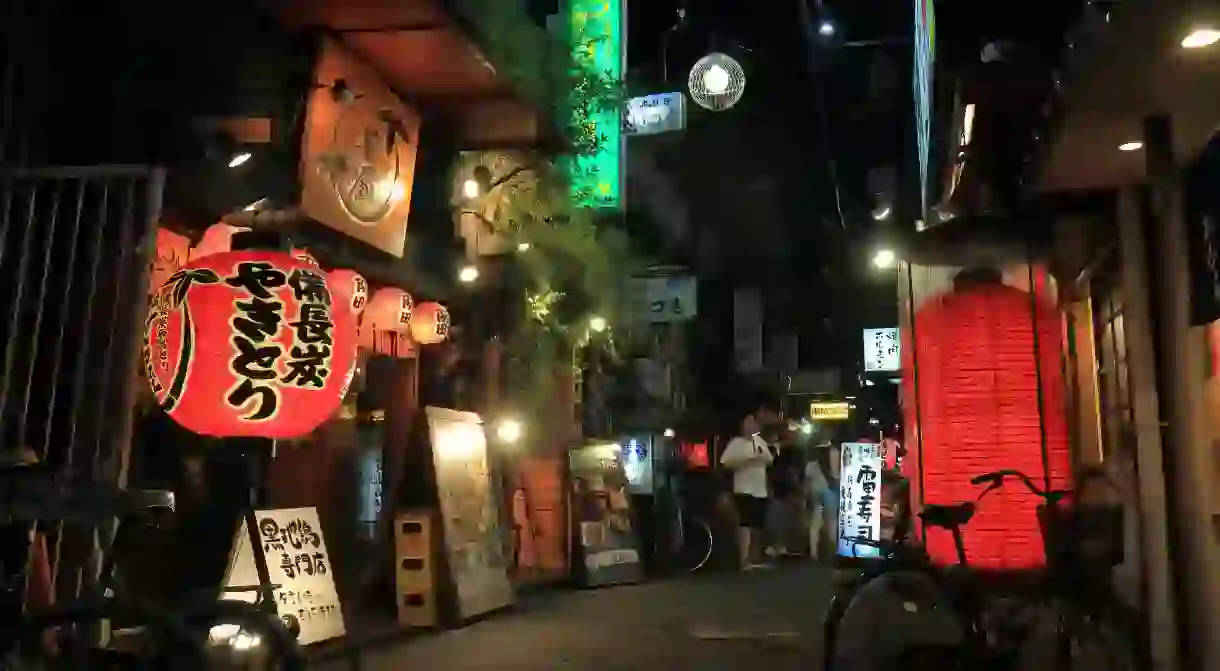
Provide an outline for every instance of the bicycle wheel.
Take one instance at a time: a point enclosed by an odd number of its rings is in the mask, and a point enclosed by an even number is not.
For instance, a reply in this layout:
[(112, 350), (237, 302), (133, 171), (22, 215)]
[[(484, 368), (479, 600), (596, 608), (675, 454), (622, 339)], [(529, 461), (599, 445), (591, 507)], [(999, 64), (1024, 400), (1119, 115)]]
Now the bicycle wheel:
[(1141, 667), (1137, 631), (1121, 610), (1112, 604), (1085, 604), (1076, 599), (1054, 597), (1038, 606), (1034, 622), (1020, 648), (1016, 669), (1036, 671), (1136, 671)]
[(684, 515), (682, 519), (682, 540), (679, 550), (679, 565), (689, 572), (694, 572), (704, 567), (709, 561), (712, 555), (714, 544), (713, 532), (709, 524), (702, 519)]
[(89, 659), (77, 653), (92, 655), (103, 651), (88, 649), (82, 646), (72, 646), (53, 657), (44, 653), (41, 644), (41, 635), (48, 629), (73, 625), (79, 626), (109, 621), (131, 621), (144, 623), (152, 635), (153, 647), (148, 659), (141, 658), (151, 668), (162, 662), (176, 669), (207, 669), (202, 646), (191, 636), (189, 630), (182, 621), (151, 605), (134, 600), (99, 597), (83, 597), (33, 614), (25, 619), (20, 628), (20, 657), (25, 665), (14, 668), (65, 669), (91, 669)]
[[(264, 668), (285, 671), (299, 671), (305, 667), (305, 661), (295, 634), (281, 617), (250, 603), (234, 599), (218, 599), (212, 598), (193, 604), (186, 615), (188, 625), (211, 641), (226, 648), (232, 661), (244, 663), (249, 666), (252, 661), (261, 662)], [(215, 635), (216, 631), (228, 624), (232, 631), (223, 636)]]
[(865, 580), (851, 591), (836, 598), (846, 598), (847, 602), (828, 618), (825, 630), (830, 638), (824, 641), (827, 671), (888, 671), (913, 668), (912, 664), (918, 659), (921, 668), (951, 669), (959, 662), (966, 639), (966, 629), (937, 580), (926, 572), (914, 570), (896, 570)]

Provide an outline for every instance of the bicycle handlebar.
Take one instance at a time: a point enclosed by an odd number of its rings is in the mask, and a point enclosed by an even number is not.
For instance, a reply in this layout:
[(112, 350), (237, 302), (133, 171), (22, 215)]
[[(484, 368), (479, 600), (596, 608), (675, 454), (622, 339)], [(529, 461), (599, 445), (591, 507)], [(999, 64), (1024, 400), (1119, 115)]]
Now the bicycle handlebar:
[[(1029, 492), (1043, 499), (1050, 506), (1058, 505), (1065, 498), (1073, 494), (1074, 490), (1043, 490), (1028, 476), (1022, 472), (1014, 469), (1003, 469), (998, 471), (983, 474), (970, 479), (973, 485), (988, 484), (987, 488), (979, 498), (991, 491), (1001, 488), (1007, 479), (1014, 478), (1019, 480)], [(1106, 477), (1101, 472), (1096, 473), (1088, 473), (1081, 477), (1080, 486), (1091, 480)]]

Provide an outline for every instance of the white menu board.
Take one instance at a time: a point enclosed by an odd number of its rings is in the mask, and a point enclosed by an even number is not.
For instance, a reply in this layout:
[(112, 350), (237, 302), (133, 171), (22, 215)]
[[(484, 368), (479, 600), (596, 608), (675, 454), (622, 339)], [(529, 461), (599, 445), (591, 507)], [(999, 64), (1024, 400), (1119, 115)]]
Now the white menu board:
[(901, 365), (900, 356), (900, 344), (898, 328), (885, 328), (881, 329), (865, 329), (863, 333), (864, 355), (864, 372), (889, 372), (898, 371)]
[[(278, 613), (281, 617), (292, 616), (298, 620), (300, 627), (299, 643), (303, 646), (345, 635), (345, 626), (332, 568), (316, 507), (261, 510), (255, 512), (271, 582), (280, 586), (274, 591)], [(244, 519), (238, 529), (225, 582), (225, 587), (254, 586), (260, 583)], [(252, 592), (223, 594), (223, 598), (254, 602), (258, 596)]]
[(875, 443), (842, 443), (840, 453), (840, 496), (837, 551), (840, 556), (879, 558), (881, 550), (875, 546), (856, 543), (852, 539), (862, 539), (878, 543), (880, 539), (881, 513), (881, 474), (883, 462), (880, 445)]

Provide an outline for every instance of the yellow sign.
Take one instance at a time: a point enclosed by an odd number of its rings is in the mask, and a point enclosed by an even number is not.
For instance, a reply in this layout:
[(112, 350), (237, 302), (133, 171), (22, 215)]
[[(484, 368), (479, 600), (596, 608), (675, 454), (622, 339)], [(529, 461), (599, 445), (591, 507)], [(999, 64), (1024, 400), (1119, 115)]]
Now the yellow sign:
[(813, 420), (847, 420), (850, 416), (850, 405), (845, 402), (815, 402), (810, 404), (810, 415)]

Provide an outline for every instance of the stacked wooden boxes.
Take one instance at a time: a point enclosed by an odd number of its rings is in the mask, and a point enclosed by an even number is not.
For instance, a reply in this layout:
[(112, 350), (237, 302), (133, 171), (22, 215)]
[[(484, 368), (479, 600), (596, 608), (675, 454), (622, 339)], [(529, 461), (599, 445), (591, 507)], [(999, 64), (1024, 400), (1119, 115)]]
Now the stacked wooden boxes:
[(397, 602), (398, 622), (405, 627), (435, 627), (438, 623), (437, 591), (438, 579), (437, 563), (439, 555), (439, 542), (438, 515), (431, 510), (413, 510), (399, 513), (396, 517), (394, 535), (395, 542)]

